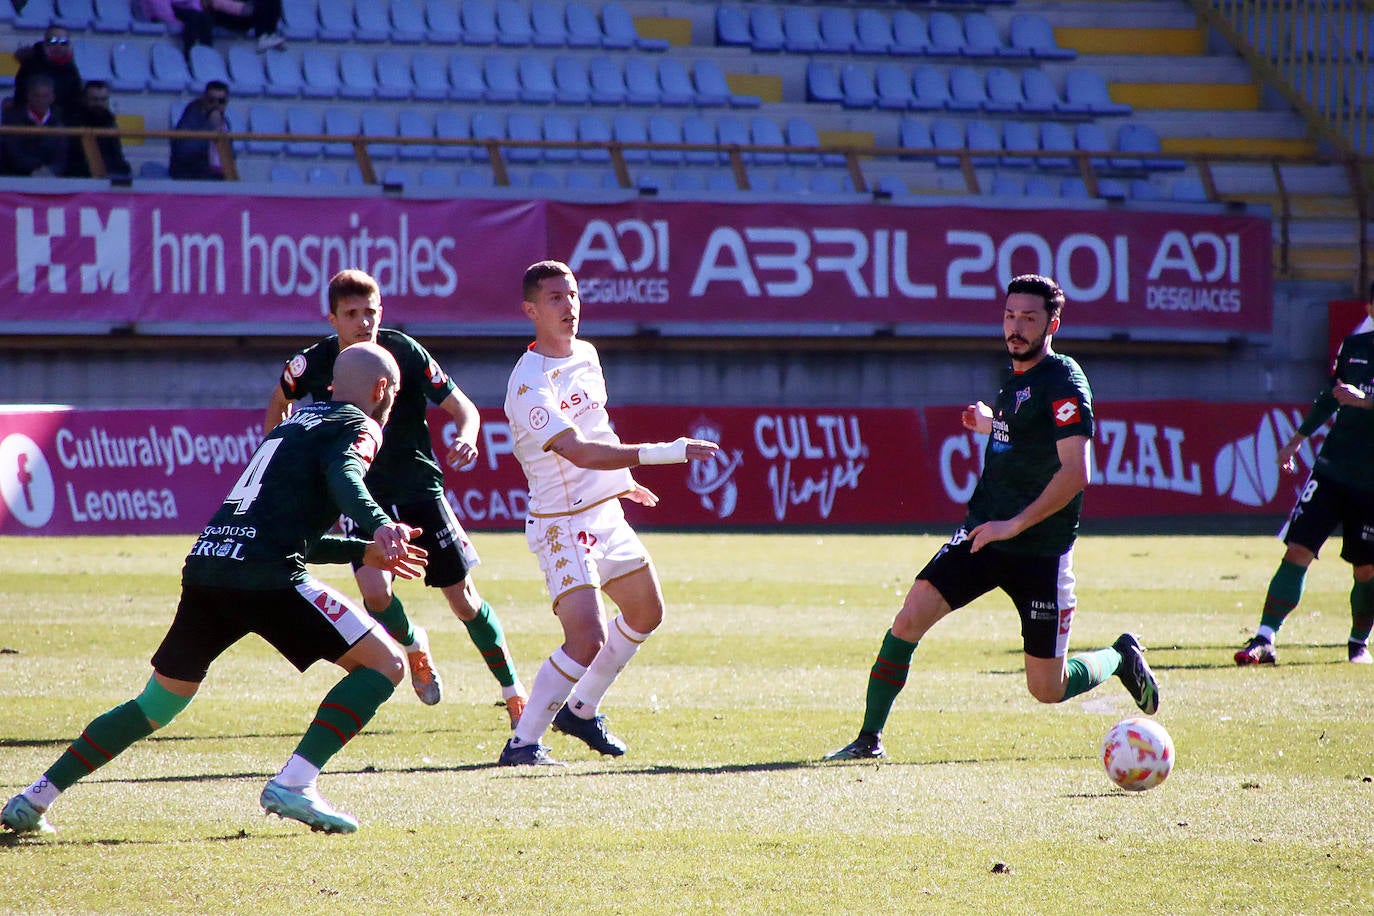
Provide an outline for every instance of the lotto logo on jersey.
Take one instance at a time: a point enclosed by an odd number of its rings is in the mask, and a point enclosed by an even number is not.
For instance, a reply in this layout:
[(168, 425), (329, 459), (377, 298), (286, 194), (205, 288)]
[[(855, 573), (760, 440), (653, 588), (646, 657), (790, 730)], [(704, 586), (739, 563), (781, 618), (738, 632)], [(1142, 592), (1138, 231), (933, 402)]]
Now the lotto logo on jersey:
[(1078, 422), (1080, 418), (1080, 410), (1077, 398), (1060, 399), (1053, 402), (1053, 415), (1058, 426), (1068, 426)]
[(441, 387), (447, 382), (447, 376), (439, 365), (432, 358), (428, 364), (425, 371), (427, 380), (435, 387)]
[(365, 464), (370, 466), (376, 455), (379, 445), (377, 437), (370, 431), (365, 431), (358, 436), (351, 449)]

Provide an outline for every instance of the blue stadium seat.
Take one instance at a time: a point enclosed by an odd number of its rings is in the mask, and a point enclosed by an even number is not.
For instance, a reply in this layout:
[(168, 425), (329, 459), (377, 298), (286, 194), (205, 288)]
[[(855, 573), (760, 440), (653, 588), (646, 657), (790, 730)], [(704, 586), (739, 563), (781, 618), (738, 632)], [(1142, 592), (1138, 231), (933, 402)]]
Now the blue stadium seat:
[(423, 10), (418, 0), (391, 0), (390, 7), (391, 41), (400, 44), (415, 44), (427, 40), (429, 33)]
[(734, 192), (739, 190), (732, 172), (718, 170), (709, 173), (706, 178), (706, 190), (718, 192)]
[[(647, 132), (642, 118), (636, 114), (624, 112), (615, 114), (612, 124), (613, 137), (617, 141), (623, 143), (642, 143), (648, 140)], [(635, 163), (647, 161), (649, 157), (646, 149), (623, 149), (623, 156), (626, 162)]]
[(578, 140), (599, 145), (594, 148), (584, 148), (579, 151), (579, 159), (588, 162), (608, 162), (610, 157), (606, 147), (612, 140), (611, 128), (599, 115), (587, 114), (578, 118)]
[(274, 184), (303, 184), (306, 178), (293, 166), (284, 162), (272, 162), (269, 169), (269, 181)]
[(553, 102), (558, 96), (550, 59), (547, 54), (525, 53), (520, 56), (517, 67), (520, 86), (520, 98), (521, 102), (544, 104)]
[[(542, 136), (547, 141), (575, 142), (577, 138), (576, 124), (566, 115), (554, 112), (545, 114), (542, 123)], [(578, 151), (572, 146), (564, 148), (548, 148), (544, 150), (544, 159), (549, 162), (572, 162), (578, 158)]]
[(533, 31), (529, 13), (523, 4), (517, 0), (496, 0), (495, 16), (498, 44), (507, 47), (527, 47), (533, 42)]
[(30, 0), (20, 8), (16, 8), (13, 23), (15, 29), (28, 30), (44, 30), (56, 19), (56, 11), (53, 0)]
[(557, 177), (554, 173), (541, 169), (535, 169), (530, 171), (527, 177), (528, 186), (531, 190), (540, 191), (556, 190), (561, 187)]
[(449, 60), (449, 98), (458, 101), (481, 101), (486, 93), (486, 84), (483, 78), (480, 64), (473, 56), (465, 54), (453, 54)]
[[(786, 146), (786, 141), (782, 130), (775, 121), (768, 117), (757, 115), (750, 119), (749, 126), (750, 136), (754, 144), (760, 146)], [(754, 161), (760, 165), (782, 165), (786, 159), (786, 154), (781, 151), (775, 152), (760, 151), (754, 154)]]
[[(357, 109), (350, 107), (331, 107), (324, 112), (324, 133), (333, 137), (353, 136), (361, 134), (361, 119)], [(324, 145), (325, 156), (354, 157), (354, 151), (351, 142), (329, 142)]]
[(813, 53), (825, 50), (815, 16), (809, 9), (794, 5), (788, 5), (783, 8), (782, 17), (784, 37), (784, 49), (790, 53)]
[(1040, 69), (1029, 68), (1022, 71), (1021, 78), (1023, 94), (1022, 111), (1037, 114), (1053, 114), (1063, 111), (1063, 102), (1049, 75)]
[(1131, 113), (1132, 107), (1127, 104), (1114, 102), (1110, 97), (1108, 86), (1102, 75), (1095, 70), (1080, 67), (1069, 70), (1065, 77), (1065, 110), (1074, 113), (1086, 113), (1096, 115), (1126, 115)]
[(694, 62), (693, 69), (696, 103), (702, 106), (722, 106), (731, 104), (733, 94), (728, 85), (723, 71), (717, 62), (709, 58), (701, 57)]
[(1036, 122), (1008, 121), (1004, 123), (1002, 143), (1008, 153), (1020, 153), (1025, 155), (1007, 155), (1002, 158), (1001, 163), (1004, 167), (1021, 168), (1029, 167), (1034, 164), (1034, 155), (1040, 151), (1039, 134), (1039, 126)]
[(895, 55), (910, 56), (918, 56), (928, 53), (930, 43), (929, 34), (925, 20), (917, 13), (904, 9), (899, 9), (893, 12), (892, 21), (893, 39), (891, 53)]
[(554, 76), (557, 93), (557, 101), (561, 104), (584, 105), (590, 102), (591, 88), (586, 68), (582, 58), (571, 55), (558, 55), (554, 61)]
[(844, 95), (839, 78), (832, 64), (819, 61), (811, 61), (807, 66), (806, 74), (807, 96), (809, 101), (825, 103), (839, 103), (843, 101)]
[(946, 104), (948, 110), (959, 112), (974, 112), (981, 111), (987, 101), (985, 78), (981, 69), (963, 65), (952, 67), (949, 71), (950, 98)]
[(692, 104), (696, 98), (696, 90), (686, 68), (680, 59), (673, 57), (664, 57), (658, 61), (657, 69), (660, 92), (660, 105), (667, 107), (682, 107)]
[[(500, 115), (488, 110), (480, 110), (473, 113), (470, 122), (473, 140), (502, 140), (506, 138), (506, 126), (504, 120)], [(489, 160), (489, 154), (485, 146), (474, 147), (471, 157), (476, 161), (484, 162)]]
[(354, 5), (354, 40), (364, 43), (378, 43), (392, 40), (392, 26), (387, 3), (376, 0), (369, 2), (365, 0)]
[(463, 30), (459, 11), (456, 0), (425, 0), (425, 16), (430, 42), (440, 44), (456, 44), (462, 40)]
[(776, 6), (771, 5), (762, 5), (749, 8), (749, 21), (753, 50), (768, 52), (783, 50), (786, 41), (781, 16)]
[(531, 0), (530, 13), (532, 32), (532, 42), (535, 47), (553, 48), (566, 46), (566, 30), (565, 19), (561, 3), (554, 0)]
[(1045, 197), (1050, 198), (1059, 196), (1059, 190), (1045, 176), (1031, 174), (1026, 177), (1024, 193), (1029, 197)]
[[(233, 89), (233, 93), (251, 96), (260, 95), (268, 91), (267, 78), (263, 64), (263, 56), (256, 53), (253, 47), (247, 44), (235, 44), (230, 46), (227, 57), (227, 67), (230, 78), (226, 81)], [(196, 49), (193, 48), (192, 63), (194, 67)]]
[(979, 168), (996, 166), (1001, 158), (1000, 154), (1003, 148), (1002, 139), (998, 130), (989, 121), (974, 118), (966, 123), (966, 137), (967, 147), (972, 150), (997, 150), (999, 155), (980, 155), (972, 157), (972, 165)]
[[(465, 140), (471, 138), (470, 122), (464, 114), (447, 109), (436, 112), (434, 126), (435, 138), (453, 140)], [(435, 158), (443, 160), (461, 161), (468, 160), (472, 155), (472, 147), (455, 144), (444, 145), (436, 143)]]
[(669, 44), (666, 40), (646, 37), (639, 35), (633, 19), (624, 6), (614, 0), (608, 0), (601, 6), (601, 19), (603, 35), (603, 48), (626, 50), (634, 49), (655, 52), (668, 50)]
[[(1148, 125), (1137, 123), (1126, 123), (1120, 128), (1116, 137), (1116, 149), (1124, 153), (1137, 153), (1158, 154), (1162, 152), (1162, 145), (1158, 134)], [(1179, 159), (1162, 159), (1158, 158), (1136, 159), (1112, 157), (1111, 162), (1115, 168), (1141, 168), (1158, 171), (1180, 171), (1186, 168), (1186, 161)]]
[[(340, 83), (338, 61), (332, 53), (316, 47), (308, 47), (303, 50), (301, 58), (301, 67), (303, 79), (302, 94), (308, 98), (334, 98), (340, 93)], [(281, 56), (281, 53), (268, 57)]]
[(885, 110), (906, 110), (911, 107), (913, 100), (912, 79), (900, 65), (893, 63), (882, 63), (875, 68), (874, 77), (877, 108)]
[(90, 27), (95, 17), (95, 13), (92, 0), (57, 0), (55, 15), (52, 22), (71, 31), (84, 31)]
[[(953, 150), (966, 147), (964, 123), (958, 120), (938, 118), (931, 121), (931, 141), (935, 148), (945, 150)], [(958, 157), (951, 155), (936, 156), (936, 164), (940, 167), (959, 167), (960, 161)]]
[(913, 97), (911, 107), (916, 110), (925, 111), (945, 110), (950, 102), (950, 91), (945, 72), (942, 68), (928, 64), (920, 64), (915, 67), (912, 73)]
[(318, 7), (319, 29), (316, 37), (323, 42), (350, 42), (354, 36), (353, 0), (324, 0)]
[(661, 91), (659, 85), (658, 65), (655, 59), (632, 54), (624, 59), (624, 79), (626, 90), (625, 101), (631, 105), (658, 106), (661, 101)]
[(994, 113), (1014, 113), (1021, 110), (1024, 99), (1021, 78), (1010, 70), (1003, 67), (991, 67), (985, 71), (986, 89), (986, 98), (983, 104), (983, 110)]
[[(1074, 132), (1075, 148), (1080, 151), (1094, 153), (1106, 153), (1111, 149), (1105, 130), (1095, 122), (1083, 122), (1075, 125)], [(1090, 161), (1094, 169), (1104, 169), (1109, 168), (1109, 160), (1105, 157), (1095, 157)]]
[(376, 97), (380, 99), (410, 99), (414, 93), (415, 88), (412, 80), (410, 65), (406, 55), (398, 51), (386, 50), (378, 52), (374, 60), (376, 71)]
[(988, 194), (993, 197), (1004, 198), (1017, 198), (1025, 196), (1024, 186), (1017, 176), (999, 174), (993, 176), (987, 190)]
[[(715, 127), (711, 122), (699, 115), (694, 114), (685, 116), (682, 123), (684, 144), (714, 144), (718, 142)], [(689, 150), (684, 153), (685, 160), (692, 164), (713, 164), (721, 161), (721, 154), (713, 150)]]
[(972, 11), (964, 14), (963, 23), (965, 37), (964, 46), (964, 55), (973, 58), (1017, 57), (1026, 57), (1025, 53), (1008, 45), (1004, 42), (995, 22), (987, 13), (980, 11)]
[(462, 42), (466, 45), (494, 45), (497, 40), (497, 28), (494, 3), (490, 0), (462, 0), (460, 17), (462, 28)]
[(1075, 50), (1059, 47), (1050, 23), (1041, 15), (1034, 13), (1018, 13), (1012, 17), (1010, 24), (1010, 46), (1040, 60), (1072, 60), (1077, 56)]
[(788, 194), (800, 194), (805, 193), (805, 185), (794, 171), (787, 171), (777, 174), (774, 178), (774, 190), (779, 193)]
[(443, 166), (426, 166), (421, 169), (418, 178), (418, 182), (421, 187), (437, 189), (451, 189), (455, 187), (455, 176), (452, 168)]
[[(251, 88), (242, 87), (233, 82), (223, 57), (211, 46), (197, 44), (192, 46), (189, 58), (190, 88), (194, 90), (202, 89), (207, 83), (216, 80), (221, 81), (233, 87), (234, 96), (248, 96), (260, 94), (263, 86), (259, 82), (254, 92)], [(85, 68), (81, 68), (82, 78), (87, 80), (98, 78), (89, 74)]]
[[(322, 113), (317, 109), (296, 105), (288, 107), (286, 114), (287, 132), (293, 135), (319, 135), (325, 133)], [(286, 144), (286, 152), (290, 155), (314, 157), (319, 155), (324, 150), (320, 141), (291, 141)]]
[[(798, 116), (789, 117), (785, 126), (786, 145), (793, 147), (812, 148), (821, 146), (821, 141), (815, 127), (805, 118)], [(845, 162), (843, 155), (836, 153), (819, 154), (815, 152), (788, 152), (787, 161), (793, 164), (804, 165), (813, 165), (820, 161), (830, 165), (841, 165)]]
[(707, 190), (704, 181), (698, 173), (681, 170), (675, 170), (670, 176), (670, 188), (675, 191), (683, 191), (698, 192)]
[(486, 87), (484, 97), (487, 102), (505, 104), (517, 102), (520, 98), (521, 87), (516, 58), (507, 54), (496, 54), (483, 57), (483, 78)]
[[(903, 117), (899, 126), (899, 144), (901, 148), (918, 152), (931, 150), (933, 146), (929, 123), (925, 120), (912, 117)], [(902, 159), (925, 158), (917, 156), (903, 156)]]
[(1151, 202), (1161, 200), (1163, 196), (1162, 191), (1149, 178), (1133, 178), (1129, 184), (1129, 196), (1131, 200)]
[[(423, 112), (412, 108), (401, 108), (397, 115), (397, 133), (399, 137), (410, 139), (432, 139), (434, 135), (434, 126), (429, 116)], [(436, 147), (432, 144), (402, 144), (397, 146), (399, 158), (407, 160), (424, 160), (434, 156)]]
[(854, 51), (858, 43), (857, 28), (853, 11), (844, 7), (829, 6), (820, 8), (818, 23), (821, 49), (826, 52), (848, 54)]
[(869, 8), (862, 8), (855, 13), (855, 37), (854, 52), (861, 54), (887, 54), (892, 51), (894, 42), (892, 22), (885, 14)]
[(457, 186), (461, 188), (489, 188), (494, 187), (494, 178), (488, 169), (464, 169), (457, 174)]
[[(682, 142), (682, 127), (676, 116), (659, 112), (649, 115), (647, 126), (648, 141), (656, 143), (677, 144)], [(650, 160), (657, 164), (680, 164), (683, 160), (683, 154), (681, 150), (672, 149), (650, 150)]]
[[(96, 32), (117, 34), (130, 32), (132, 26), (133, 18), (131, 14), (130, 5), (126, 0), (93, 0), (93, 27)], [(12, 20), (12, 8), (0, 10), (0, 20)]]
[(840, 82), (843, 95), (842, 103), (845, 108), (872, 108), (877, 102), (877, 96), (874, 87), (873, 75), (866, 67), (855, 64), (844, 64), (840, 71)]
[[(717, 119), (716, 126), (717, 141), (724, 146), (729, 146), (733, 145), (746, 146), (751, 142), (747, 126), (741, 119), (732, 115), (724, 115)], [(749, 152), (742, 152), (742, 158), (745, 163), (750, 163), (754, 161), (754, 154)]]
[(574, 169), (565, 172), (565, 188), (572, 190), (599, 190), (603, 187), (599, 176), (592, 172)]
[(283, 0), (283, 19), (280, 31), (283, 36), (289, 39), (311, 41), (317, 38), (319, 30), (319, 21), (315, 0)]
[(1190, 176), (1180, 176), (1175, 178), (1170, 187), (1169, 198), (1175, 201), (1197, 203), (1206, 203), (1210, 202), (1205, 186), (1200, 179)]
[(1081, 177), (1071, 176), (1063, 178), (1060, 184), (1059, 197), (1066, 200), (1092, 200), (1084, 181)]
[(73, 46), (74, 63), (84, 80), (101, 80), (109, 82), (113, 79), (113, 73), (108, 46), (103, 43), (91, 41), (76, 41)]
[(308, 168), (306, 178), (308, 184), (333, 187), (342, 185), (341, 181), (336, 170), (325, 165), (315, 165)]
[[(282, 114), (276, 107), (264, 104), (252, 104), (248, 111), (248, 131), (257, 134), (282, 134), (288, 131)], [(274, 154), (282, 152), (286, 142), (279, 140), (250, 140), (245, 143), (246, 150), (251, 153)]]
[(449, 98), (451, 89), (444, 62), (438, 55), (430, 52), (417, 52), (410, 57), (413, 85), (413, 97), (422, 100), (444, 100)]
[[(372, 59), (369, 55), (355, 48), (346, 48), (339, 54), (338, 65), (339, 79), (338, 94), (344, 98), (363, 100), (369, 100), (378, 96), (379, 87)], [(390, 97), (407, 97), (409, 93), (407, 89), (403, 95)]]
[[(1047, 121), (1040, 125), (1040, 148), (1045, 153), (1068, 153), (1075, 150), (1073, 131), (1067, 126), (1059, 122)], [(1076, 167), (1076, 160), (1066, 155), (1050, 156), (1042, 155), (1037, 158), (1038, 167), (1049, 169), (1062, 169)]]
[[(509, 115), (506, 126), (507, 138), (511, 140), (534, 141), (543, 139), (540, 123), (533, 115), (525, 111), (516, 111)], [(534, 162), (542, 158), (542, 151), (537, 148), (510, 148), (506, 153), (507, 160), (518, 163)]]
[(625, 77), (617, 61), (607, 56), (595, 56), (588, 63), (588, 71), (591, 90), (590, 101), (595, 105), (619, 105), (625, 103), (627, 94)]
[(841, 194), (853, 191), (852, 182), (847, 175), (842, 180), (840, 176), (832, 172), (826, 171), (816, 171), (809, 176), (808, 189), (810, 193), (831, 195), (832, 194)]
[(887, 174), (879, 177), (875, 190), (894, 200), (906, 200), (913, 196), (910, 186), (897, 175)]
[[(376, 106), (368, 106), (361, 112), (361, 134), (370, 138), (394, 139), (397, 135), (396, 119), (389, 108)], [(390, 159), (397, 157), (399, 149), (397, 144), (384, 142), (369, 142), (366, 147), (373, 158)]]
[(962, 22), (954, 15), (943, 10), (930, 13), (928, 24), (930, 42), (927, 53), (933, 56), (956, 57), (964, 53), (964, 36)]
[(596, 14), (590, 6), (580, 0), (569, 0), (565, 8), (565, 21), (567, 29), (567, 45), (573, 48), (597, 48), (602, 46), (602, 29)]
[(300, 95), (304, 88), (304, 80), (302, 75), (300, 59), (292, 52), (284, 51), (265, 55), (267, 84), (266, 91), (269, 96), (292, 97)]
[(132, 41), (116, 43), (111, 50), (111, 63), (113, 75), (112, 88), (121, 92), (142, 91), (147, 89), (152, 76), (147, 50), (141, 42)]
[(744, 12), (737, 7), (721, 5), (717, 7), (715, 18), (716, 40), (718, 45), (729, 47), (752, 47), (753, 42), (750, 32), (748, 19)]
[(1103, 199), (1120, 201), (1126, 199), (1128, 195), (1128, 189), (1126, 184), (1118, 179), (1104, 178), (1098, 180), (1098, 197)]

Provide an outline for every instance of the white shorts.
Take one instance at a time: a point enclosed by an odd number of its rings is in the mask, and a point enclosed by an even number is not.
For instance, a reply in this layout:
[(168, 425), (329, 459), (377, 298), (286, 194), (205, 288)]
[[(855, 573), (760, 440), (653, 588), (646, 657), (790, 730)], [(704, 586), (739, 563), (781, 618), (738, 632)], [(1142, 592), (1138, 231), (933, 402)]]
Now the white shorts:
[(528, 516), (526, 523), (527, 544), (537, 558), (551, 599), (556, 603), (564, 594), (579, 588), (600, 588), (606, 583), (648, 566), (650, 559), (648, 552), (625, 518), (619, 499), (612, 499), (577, 514), (545, 517)]

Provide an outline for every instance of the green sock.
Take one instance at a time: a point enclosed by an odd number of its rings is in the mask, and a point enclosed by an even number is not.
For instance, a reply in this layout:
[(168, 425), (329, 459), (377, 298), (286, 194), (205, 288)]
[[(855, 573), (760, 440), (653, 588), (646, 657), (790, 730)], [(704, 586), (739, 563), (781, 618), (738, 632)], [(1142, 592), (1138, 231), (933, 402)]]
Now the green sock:
[(345, 676), (326, 696), (320, 706), (315, 717), (294, 752), (320, 769), (370, 721), (382, 703), (391, 696), (395, 688), (389, 679), (379, 672), (369, 668), (358, 668)]
[(513, 686), (516, 679), (515, 665), (506, 647), (504, 633), (500, 622), (488, 602), (484, 600), (474, 620), (463, 622), (472, 641), (479, 650), (492, 673), (503, 687)]
[(1121, 654), (1114, 648), (1109, 647), (1092, 652), (1080, 654), (1069, 659), (1067, 663), (1067, 673), (1068, 677), (1063, 700), (1067, 700), (1091, 690), (1103, 683), (1115, 674), (1121, 662)]
[(867, 690), (865, 714), (860, 731), (877, 734), (882, 731), (896, 697), (906, 684), (911, 658), (918, 644), (898, 638), (889, 630), (886, 634), (871, 671)]
[(1350, 642), (1366, 643), (1374, 626), (1374, 580), (1363, 582), (1356, 580), (1353, 584), (1350, 595), (1352, 614), (1352, 624), (1350, 634)]
[(152, 733), (154, 729), (137, 703), (131, 700), (102, 714), (88, 724), (82, 733), (47, 771), (45, 775), (56, 788), (64, 791), (73, 784), (107, 763), (134, 743)]
[(1298, 606), (1302, 595), (1306, 571), (1306, 567), (1283, 559), (1271, 580), (1262, 612), (1261, 626), (1266, 626), (1277, 633), (1287, 615)]
[(388, 634), (402, 646), (410, 646), (414, 641), (414, 635), (412, 625), (399, 598), (394, 593), (390, 602), (386, 608), (379, 612), (368, 608), (369, 613), (380, 622)]

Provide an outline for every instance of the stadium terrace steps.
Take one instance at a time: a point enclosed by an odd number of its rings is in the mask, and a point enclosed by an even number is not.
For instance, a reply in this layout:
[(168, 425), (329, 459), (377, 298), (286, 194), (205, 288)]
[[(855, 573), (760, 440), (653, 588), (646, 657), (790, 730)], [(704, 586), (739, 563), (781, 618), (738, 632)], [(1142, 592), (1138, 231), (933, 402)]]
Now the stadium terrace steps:
[(1165, 56), (1190, 56), (1206, 54), (1206, 34), (1201, 28), (1090, 28), (1056, 27), (1054, 33), (1058, 45), (1076, 50), (1080, 55), (1103, 54)]
[(1258, 110), (1260, 103), (1260, 88), (1252, 83), (1236, 84), (1164, 82), (1138, 83), (1115, 82), (1110, 85), (1110, 94), (1113, 101), (1129, 104), (1136, 110)]
[(693, 26), (691, 18), (670, 16), (634, 16), (634, 22), (638, 34), (644, 38), (665, 40), (673, 47), (691, 46)]

